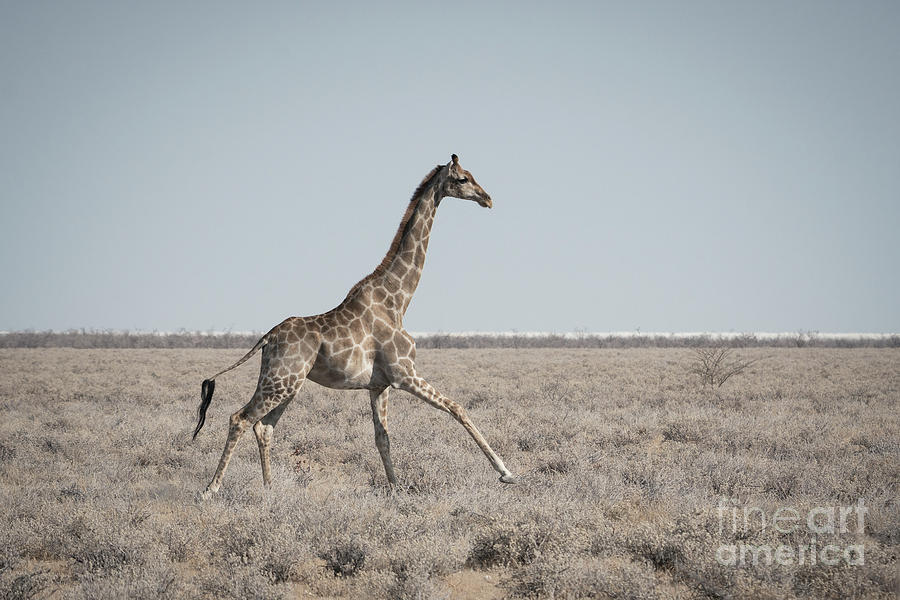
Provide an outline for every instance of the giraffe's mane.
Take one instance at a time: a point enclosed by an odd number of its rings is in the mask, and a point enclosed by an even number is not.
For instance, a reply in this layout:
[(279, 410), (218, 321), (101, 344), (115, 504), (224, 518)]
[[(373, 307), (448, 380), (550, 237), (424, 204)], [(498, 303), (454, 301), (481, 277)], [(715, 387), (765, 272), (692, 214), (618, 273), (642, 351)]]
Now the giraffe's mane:
[(422, 196), (431, 184), (444, 165), (438, 164), (425, 176), (414, 192), (410, 200), (389, 248), (384, 257), (375, 270), (352, 287), (346, 298), (351, 296), (366, 282), (385, 273), (395, 256), (409, 227), (412, 217)]

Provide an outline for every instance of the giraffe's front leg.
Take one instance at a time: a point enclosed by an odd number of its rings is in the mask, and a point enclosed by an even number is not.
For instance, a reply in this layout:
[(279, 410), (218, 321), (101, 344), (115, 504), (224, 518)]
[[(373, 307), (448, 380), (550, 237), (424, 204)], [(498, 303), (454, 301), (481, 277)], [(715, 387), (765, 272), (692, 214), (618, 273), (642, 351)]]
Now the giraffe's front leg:
[(382, 390), (370, 390), (370, 397), (375, 433), (375, 441), (383, 463), (390, 486), (396, 485), (397, 483), (390, 455), (390, 443), (387, 428), (387, 405), (390, 387)]
[(457, 403), (443, 396), (438, 392), (426, 381), (417, 375), (412, 375), (401, 379), (396, 386), (418, 397), (434, 407), (449, 413), (462, 425), (478, 445), (490, 462), (493, 467), (500, 475), (500, 481), (504, 483), (516, 483), (515, 477), (505, 466), (503, 462), (491, 448), (485, 439), (468, 416), (464, 408)]

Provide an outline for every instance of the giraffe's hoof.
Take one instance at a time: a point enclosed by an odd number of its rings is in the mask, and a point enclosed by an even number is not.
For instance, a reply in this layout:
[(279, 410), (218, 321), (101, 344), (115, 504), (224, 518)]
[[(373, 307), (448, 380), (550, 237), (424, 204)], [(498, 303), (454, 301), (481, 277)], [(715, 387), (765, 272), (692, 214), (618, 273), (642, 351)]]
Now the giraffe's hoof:
[(511, 474), (508, 474), (500, 476), (499, 481), (503, 483), (510, 484), (514, 484), (518, 483), (518, 480)]
[(202, 492), (197, 493), (196, 500), (199, 503), (208, 500), (212, 497), (214, 492), (207, 488)]

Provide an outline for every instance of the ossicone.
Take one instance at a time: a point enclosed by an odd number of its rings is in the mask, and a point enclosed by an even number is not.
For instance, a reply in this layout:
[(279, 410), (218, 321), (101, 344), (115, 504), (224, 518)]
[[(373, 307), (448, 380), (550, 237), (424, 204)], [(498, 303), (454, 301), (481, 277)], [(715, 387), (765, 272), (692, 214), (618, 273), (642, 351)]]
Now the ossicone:
[(452, 162), (455, 165), (459, 164), (458, 163), (458, 157), (456, 154), (452, 154), (451, 156)]

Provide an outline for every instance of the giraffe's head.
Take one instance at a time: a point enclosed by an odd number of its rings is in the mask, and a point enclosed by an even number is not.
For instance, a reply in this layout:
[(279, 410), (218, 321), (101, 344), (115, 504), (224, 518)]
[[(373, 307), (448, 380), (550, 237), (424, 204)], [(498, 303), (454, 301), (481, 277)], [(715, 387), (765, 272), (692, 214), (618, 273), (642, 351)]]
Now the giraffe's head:
[(473, 200), (483, 207), (492, 208), (492, 201), (490, 196), (475, 180), (471, 173), (460, 166), (457, 155), (453, 154), (451, 158), (451, 162), (446, 165), (446, 175), (443, 182), (443, 195), (468, 200)]

